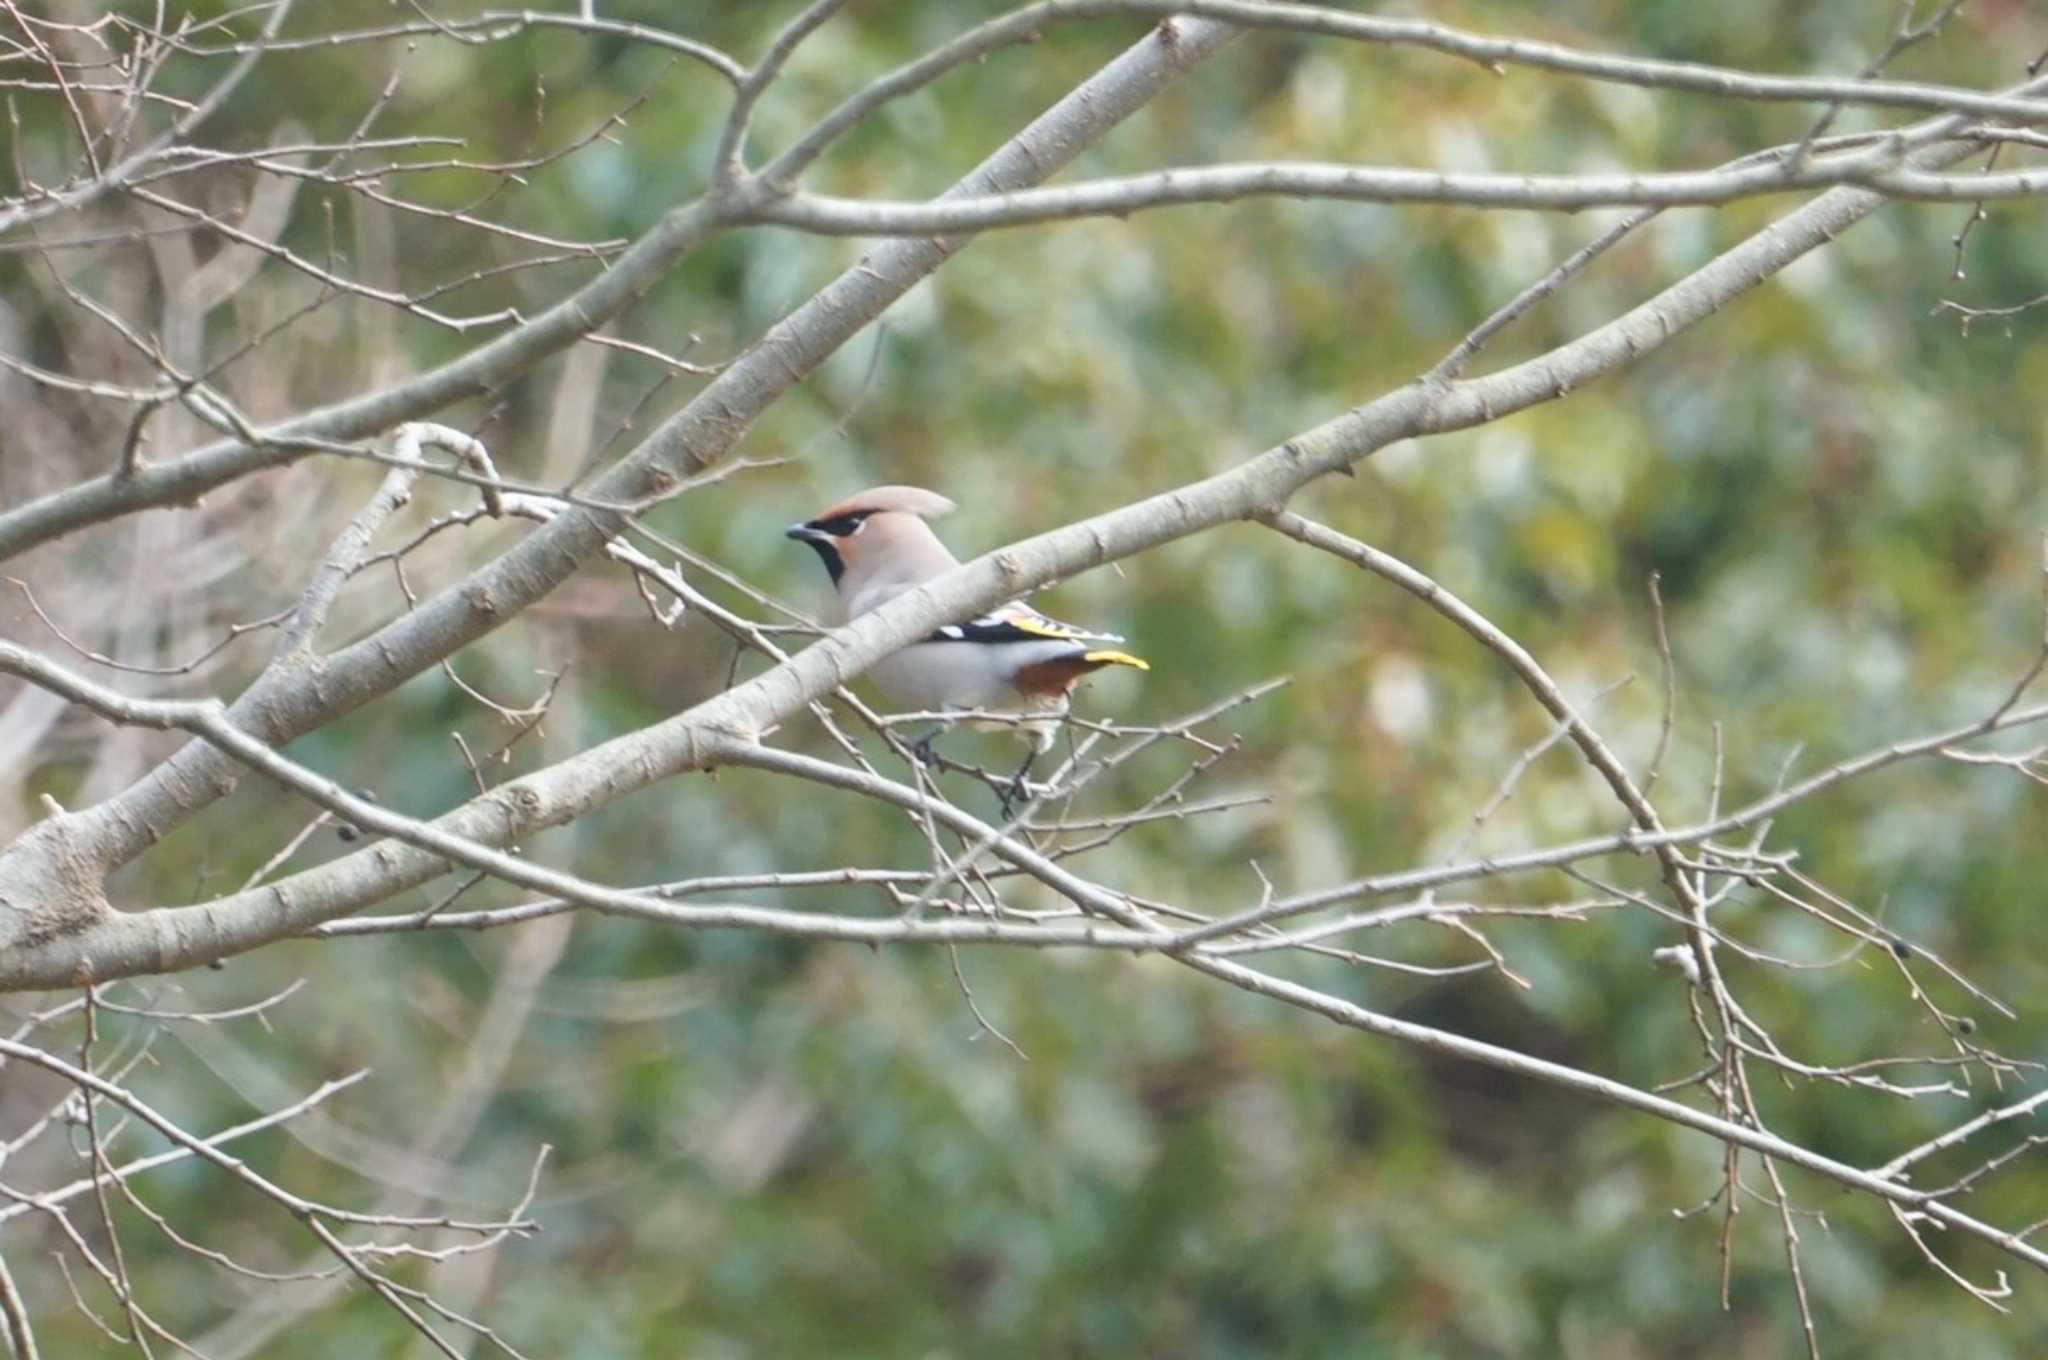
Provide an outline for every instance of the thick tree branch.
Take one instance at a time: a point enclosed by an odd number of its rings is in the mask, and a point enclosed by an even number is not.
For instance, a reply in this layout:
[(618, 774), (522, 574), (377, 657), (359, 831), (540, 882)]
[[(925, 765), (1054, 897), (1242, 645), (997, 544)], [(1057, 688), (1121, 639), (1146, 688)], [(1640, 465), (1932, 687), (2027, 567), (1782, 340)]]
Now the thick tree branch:
[[(696, 924), (741, 924), (743, 919), (677, 911), (671, 904), (631, 891), (605, 888), (494, 848), (516, 838), (505, 829), (536, 813), (536, 789), (530, 781), (515, 781), (431, 824), (390, 811), (287, 759), (232, 725), (221, 703), (133, 700), (73, 675), (12, 644), (0, 643), (0, 672), (24, 678), (119, 723), (188, 731), (248, 767), (348, 821), (411, 847), (409, 853), (378, 845), (344, 862), (374, 879), (380, 897), (429, 881), (456, 864), (599, 911)], [(62, 986), (80, 974), (98, 981), (186, 968), (298, 933), (332, 916), (321, 899), (307, 899), (290, 879), (198, 907), (161, 909), (112, 919), (62, 941), (58, 950), (20, 949), (0, 960), (0, 990)], [(1029, 847), (944, 801), (888, 780), (813, 758), (740, 742), (726, 742), (699, 752), (704, 769), (723, 764), (776, 771), (918, 810), (969, 837), (1072, 900), (1078, 906), (1160, 940), (1166, 937), (1118, 897), (1069, 872)], [(635, 762), (643, 735), (623, 736), (578, 758), (619, 769)], [(840, 922), (819, 933), (839, 939), (908, 939), (916, 935)], [(1077, 938), (1059, 931), (1039, 939), (1024, 931), (1019, 942), (1046, 945)], [(968, 930), (952, 937), (935, 931), (927, 939), (990, 939)], [(54, 960), (64, 964), (59, 973), (34, 971)], [(762, 925), (779, 914), (762, 913)]]

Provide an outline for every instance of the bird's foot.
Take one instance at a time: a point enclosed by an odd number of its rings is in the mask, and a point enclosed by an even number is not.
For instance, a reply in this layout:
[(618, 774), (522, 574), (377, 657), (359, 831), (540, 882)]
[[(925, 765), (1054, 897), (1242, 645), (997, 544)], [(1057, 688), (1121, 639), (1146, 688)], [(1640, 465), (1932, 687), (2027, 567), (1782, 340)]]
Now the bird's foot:
[(928, 769), (937, 765), (937, 758), (934, 748), (934, 741), (942, 729), (933, 728), (909, 744), (909, 751), (917, 764)]
[(1011, 820), (1015, 811), (1021, 807), (1027, 808), (1034, 799), (1032, 787), (1026, 778), (1038, 754), (1033, 750), (1026, 758), (1005, 786), (998, 790), (1001, 817), (1006, 822)]

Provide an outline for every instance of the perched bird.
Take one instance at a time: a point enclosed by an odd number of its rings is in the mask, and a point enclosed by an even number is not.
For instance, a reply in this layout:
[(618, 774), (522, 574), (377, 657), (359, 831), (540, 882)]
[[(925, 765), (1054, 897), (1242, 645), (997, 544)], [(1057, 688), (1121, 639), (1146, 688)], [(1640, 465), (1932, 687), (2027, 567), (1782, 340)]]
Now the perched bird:
[[(1032, 761), (1049, 747), (1078, 680), (1106, 665), (1150, 669), (1140, 658), (1099, 644), (1122, 642), (1117, 635), (1082, 631), (1049, 618), (1015, 600), (966, 623), (948, 625), (876, 663), (868, 673), (890, 704), (913, 709), (961, 709), (1024, 714), (1029, 720), (1018, 725), (1032, 747), (1012, 782), (1012, 797), (1021, 790)], [(931, 491), (909, 486), (882, 486), (862, 492), (787, 530), (787, 537), (809, 544), (820, 557), (837, 591), (831, 622), (844, 623), (959, 564), (925, 521), (956, 509), (953, 502)], [(916, 744), (919, 755), (928, 759), (933, 731)]]

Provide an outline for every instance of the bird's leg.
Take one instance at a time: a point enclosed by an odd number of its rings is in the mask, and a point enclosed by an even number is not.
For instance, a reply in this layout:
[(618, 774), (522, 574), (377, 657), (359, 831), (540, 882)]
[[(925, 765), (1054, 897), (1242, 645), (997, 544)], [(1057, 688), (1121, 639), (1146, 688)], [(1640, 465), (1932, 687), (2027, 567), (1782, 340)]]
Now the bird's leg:
[(937, 759), (933, 744), (937, 736), (945, 730), (945, 724), (940, 724), (930, 729), (912, 742), (909, 746), (910, 753), (919, 765), (929, 768), (935, 766)]
[(1025, 778), (1040, 752), (1034, 747), (1028, 750), (1024, 759), (1004, 789), (999, 792), (1001, 815), (1005, 821), (1010, 820), (1013, 810), (1019, 803), (1028, 802), (1028, 786)]

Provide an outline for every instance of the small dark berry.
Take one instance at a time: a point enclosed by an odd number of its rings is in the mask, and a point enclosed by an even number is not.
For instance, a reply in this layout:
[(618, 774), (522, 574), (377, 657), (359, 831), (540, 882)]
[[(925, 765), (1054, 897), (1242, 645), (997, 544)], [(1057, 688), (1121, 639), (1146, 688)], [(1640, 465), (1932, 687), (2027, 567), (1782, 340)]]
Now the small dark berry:
[(358, 839), (360, 832), (352, 825), (343, 823), (337, 827), (337, 835), (344, 842), (353, 842)]
[(1976, 1023), (1972, 1018), (1965, 1016), (1957, 1019), (1956, 1028), (1959, 1033), (1966, 1036), (1974, 1034), (1976, 1027)]
[(1895, 956), (1902, 961), (1911, 960), (1914, 952), (1912, 946), (1905, 940), (1895, 937), (1890, 940), (1890, 947)]

